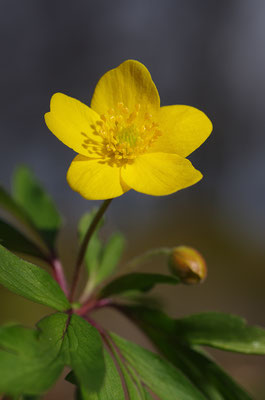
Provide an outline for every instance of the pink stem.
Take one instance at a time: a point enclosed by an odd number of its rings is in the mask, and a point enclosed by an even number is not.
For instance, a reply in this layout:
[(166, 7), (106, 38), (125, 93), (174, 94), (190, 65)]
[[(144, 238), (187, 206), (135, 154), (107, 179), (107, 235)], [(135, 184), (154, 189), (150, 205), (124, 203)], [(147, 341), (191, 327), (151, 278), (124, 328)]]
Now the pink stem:
[(112, 299), (109, 299), (105, 298), (107, 299), (103, 299), (97, 300), (98, 299), (91, 300), (82, 305), (82, 307), (76, 311), (77, 314), (82, 316), (86, 314), (90, 311), (94, 311), (101, 308), (108, 306), (112, 304)]
[(55, 279), (67, 297), (69, 294), (68, 285), (66, 280), (63, 268), (61, 263), (59, 259), (55, 257), (49, 260), (49, 262), (51, 265), (53, 269), (53, 274)]

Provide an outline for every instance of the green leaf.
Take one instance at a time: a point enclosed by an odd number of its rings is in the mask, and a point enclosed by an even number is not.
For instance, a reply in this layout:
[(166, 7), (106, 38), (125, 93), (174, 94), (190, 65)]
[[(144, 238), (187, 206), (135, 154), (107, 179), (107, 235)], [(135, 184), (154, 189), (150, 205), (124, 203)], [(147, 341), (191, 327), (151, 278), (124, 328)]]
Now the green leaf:
[(221, 313), (210, 312), (206, 313), (202, 313), (176, 320), (175, 323), (176, 334), (179, 340), (185, 343), (196, 345), (206, 345), (224, 350), (249, 354), (265, 354), (265, 330), (259, 327), (247, 325), (245, 320), (237, 316)]
[[(108, 352), (104, 349), (104, 356), (106, 371), (104, 378), (103, 383), (98, 393), (89, 393), (84, 387), (78, 388), (78, 392), (77, 397), (78, 400), (115, 400), (113, 399), (121, 400), (125, 400), (124, 393), (120, 377), (115, 365), (111, 357)], [(65, 378), (72, 383), (77, 384), (76, 378), (72, 372)]]
[(52, 331), (52, 335), (47, 337), (47, 333), (41, 329), (46, 327), (41, 323), (39, 323), (40, 330), (27, 329), (20, 326), (9, 326), (0, 328), (0, 393), (12, 395), (18, 395), (22, 394), (33, 395), (45, 392), (56, 380), (59, 376), (63, 368), (64, 362), (58, 355), (60, 348), (60, 343), (63, 330)]
[(25, 212), (5, 190), (0, 186), (0, 206), (6, 211), (16, 218), (19, 221), (29, 228), (32, 229), (32, 224)]
[(38, 303), (46, 305), (60, 311), (62, 311), (70, 308), (70, 305), (65, 295), (55, 280), (44, 270), (16, 256), (7, 250), (2, 246), (0, 246), (0, 283), (11, 291), (28, 299)]
[(103, 289), (101, 293), (101, 297), (107, 297), (111, 295), (115, 295), (134, 290), (143, 291), (145, 292), (150, 290), (157, 284), (177, 284), (180, 282), (178, 278), (172, 276), (168, 276), (159, 274), (137, 273), (129, 273), (131, 274), (124, 275), (118, 278), (111, 282)]
[[(85, 257), (85, 261), (88, 273), (90, 277), (90, 275), (94, 276), (98, 270), (100, 263), (100, 258), (103, 247), (102, 243), (98, 236), (98, 232), (105, 221), (101, 220), (92, 236), (91, 237), (88, 245), (86, 251)], [(84, 214), (79, 223), (78, 230), (81, 243), (82, 242), (97, 212), (97, 208), (88, 213)]]
[(125, 240), (123, 235), (119, 233), (114, 233), (111, 237), (103, 249), (103, 253), (101, 259), (100, 264), (96, 278), (96, 284), (100, 283), (105, 279), (112, 275), (115, 270), (122, 255), (124, 248), (125, 244)]
[(146, 388), (142, 388), (144, 389), (145, 396), (144, 400), (154, 400), (150, 393), (148, 392)]
[[(201, 391), (209, 400), (251, 400), (251, 397), (221, 368), (212, 360), (204, 354), (194, 349), (183, 346), (178, 346), (168, 345), (168, 343), (164, 342), (164, 349), (163, 353), (173, 365), (179, 368)], [(160, 348), (162, 350), (161, 345)]]
[(18, 326), (12, 326), (0, 328), (0, 393), (4, 393), (14, 395), (24, 394), (29, 395), (35, 395), (43, 393), (53, 384), (60, 374), (65, 364), (72, 368), (79, 384), (83, 386), (88, 393), (96, 393), (100, 390), (104, 377), (105, 369), (101, 339), (97, 330), (79, 316), (60, 313), (56, 313), (41, 320), (38, 324), (38, 330), (28, 329)]
[(204, 395), (209, 400), (251, 400), (251, 397), (228, 375), (212, 360), (200, 352), (186, 346), (182, 346), (170, 341), (168, 337), (162, 337), (153, 332), (153, 333), (149, 336), (160, 351), (169, 361), (183, 372)]
[(213, 361), (204, 354), (178, 342), (178, 337), (175, 332), (175, 321), (162, 312), (158, 310), (145, 309), (140, 307), (122, 306), (121, 309), (126, 315), (133, 319), (146, 334), (156, 346), (159, 351), (174, 365), (182, 371), (206, 397), (209, 400), (250, 400), (249, 395)]
[(140, 306), (136, 305), (137, 306), (125, 305), (118, 305), (118, 309), (123, 312), (126, 316), (130, 318), (143, 329), (145, 330), (146, 327), (149, 327), (159, 331), (166, 335), (175, 337), (175, 320), (171, 318), (166, 314), (158, 309), (149, 307)]
[(126, 386), (127, 391), (130, 400), (146, 400), (143, 396), (143, 388), (136, 374), (132, 375), (131, 371), (128, 367), (128, 366), (125, 367), (122, 362), (119, 362), (122, 374), (123, 375)]
[(102, 344), (99, 333), (93, 326), (77, 315), (73, 314), (70, 319), (66, 327), (63, 340), (62, 351), (64, 355), (65, 363), (71, 367), (80, 385), (84, 387), (84, 389), (90, 393), (97, 393), (102, 385), (105, 373), (105, 368)]
[(182, 373), (174, 367), (167, 361), (163, 359), (159, 356), (133, 343), (127, 341), (121, 338), (116, 335), (112, 334), (112, 337), (116, 344), (120, 349), (124, 357), (132, 366), (136, 371), (142, 381), (162, 400), (171, 400), (180, 398), (182, 400), (203, 400), (205, 398)]
[(13, 180), (13, 192), (16, 202), (23, 208), (35, 227), (39, 230), (43, 238), (49, 247), (53, 249), (56, 236), (61, 224), (61, 218), (52, 200), (44, 190), (37, 180), (32, 172), (25, 166), (20, 166), (15, 172)]
[(21, 233), (13, 227), (4, 221), (0, 219), (0, 244), (12, 251), (30, 255), (37, 257), (42, 258), (44, 257), (42, 253), (34, 243), (28, 239)]
[(111, 338), (109, 336), (108, 342), (112, 352), (115, 357), (116, 361), (117, 362), (124, 381), (125, 386), (126, 386), (125, 390), (130, 400), (145, 400), (145, 394), (141, 383), (136, 373), (130, 365), (126, 363)]

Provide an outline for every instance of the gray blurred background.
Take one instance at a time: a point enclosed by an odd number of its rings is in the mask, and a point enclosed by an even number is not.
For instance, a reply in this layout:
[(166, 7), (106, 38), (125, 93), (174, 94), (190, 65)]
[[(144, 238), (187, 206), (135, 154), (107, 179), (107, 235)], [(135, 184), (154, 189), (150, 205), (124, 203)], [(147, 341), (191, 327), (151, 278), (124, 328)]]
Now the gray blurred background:
[[(65, 175), (74, 153), (55, 138), (45, 126), (43, 116), (49, 109), (51, 94), (60, 91), (89, 104), (96, 83), (103, 73), (130, 58), (140, 60), (149, 69), (160, 93), (162, 105), (173, 104), (188, 104), (203, 110), (214, 123), (214, 132), (204, 145), (189, 157), (195, 166), (204, 173), (204, 178), (199, 184), (170, 196), (157, 198), (130, 192), (114, 201), (108, 213), (107, 232), (117, 228), (128, 236), (128, 245), (124, 260), (153, 247), (160, 246), (191, 245), (203, 252), (208, 264), (209, 276), (205, 284), (198, 287), (169, 288), (156, 290), (156, 294), (163, 295), (168, 313), (175, 317), (189, 313), (213, 310), (240, 314), (253, 324), (265, 325), (264, 309), (265, 291), (265, 252), (264, 247), (265, 225), (265, 184), (264, 130), (265, 58), (265, 2), (261, 0), (200, 0), (77, 0), (0, 0), (0, 135), (1, 141), (0, 182), (8, 188), (15, 165), (23, 163), (30, 165), (51, 194), (65, 216), (64, 230), (59, 238), (59, 247), (69, 275), (77, 252), (76, 224), (81, 214), (96, 204), (85, 200), (70, 190), (66, 182)], [(216, 352), (215, 357), (235, 378), (251, 391), (255, 399), (265, 399), (264, 369), (265, 361), (260, 357), (246, 357)], [(47, 311), (1, 289), (0, 293), (1, 309), (0, 321), (15, 320), (31, 326)], [(101, 313), (98, 318), (102, 323), (129, 338), (146, 345), (145, 339), (114, 313)], [(69, 398), (70, 384), (60, 383), (47, 398)], [(146, 270), (167, 271), (163, 261), (146, 267)]]

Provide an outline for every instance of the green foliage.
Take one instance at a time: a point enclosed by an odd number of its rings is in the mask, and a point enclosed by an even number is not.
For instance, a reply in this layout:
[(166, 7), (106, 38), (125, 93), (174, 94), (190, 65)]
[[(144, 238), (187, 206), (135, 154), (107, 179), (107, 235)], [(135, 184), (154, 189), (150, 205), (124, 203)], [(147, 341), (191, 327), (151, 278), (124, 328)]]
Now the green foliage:
[(112, 275), (115, 270), (122, 255), (125, 245), (125, 240), (123, 235), (119, 233), (114, 233), (110, 238), (103, 249), (100, 265), (96, 278), (96, 284), (100, 283), (105, 279)]
[(27, 394), (38, 394), (47, 390), (56, 380), (59, 376), (63, 368), (63, 361), (58, 355), (60, 348), (60, 342), (63, 331), (58, 330), (54, 330), (48, 338), (44, 328), (40, 322), (40, 331), (24, 328), (20, 326), (0, 327), (0, 393), (4, 393), (12, 395)]
[[(64, 356), (65, 364), (71, 366), (79, 384), (84, 387), (84, 389), (90, 393), (96, 393), (100, 388), (104, 378), (105, 368), (102, 345), (99, 333), (93, 326), (77, 315), (73, 314), (66, 325), (65, 330), (61, 352)], [(63, 318), (66, 315), (61, 314)]]
[(175, 368), (168, 362), (157, 355), (133, 343), (127, 341), (121, 338), (116, 335), (112, 334), (112, 337), (116, 344), (120, 349), (125, 359), (130, 363), (137, 373), (144, 384), (151, 388), (154, 393), (162, 400), (171, 400), (179, 398), (183, 400), (201, 400), (205, 399), (204, 397), (179, 370)]
[[(71, 305), (63, 291), (48, 272), (12, 254), (9, 250), (46, 259), (54, 253), (55, 238), (61, 225), (61, 218), (52, 201), (27, 167), (21, 167), (16, 170), (13, 183), (14, 199), (0, 187), (0, 206), (36, 235), (49, 248), (50, 254), (46, 256), (39, 247), (16, 228), (0, 219), (0, 283), (13, 292), (35, 302), (48, 306), (60, 311), (41, 320), (37, 325), (37, 329), (28, 329), (18, 325), (0, 326), (0, 393), (11, 397), (15, 400), (36, 400), (54, 384), (66, 365), (73, 371), (65, 378), (77, 386), (76, 395), (77, 400), (150, 400), (157, 397), (161, 400), (251, 400), (250, 396), (198, 346), (209, 346), (223, 350), (251, 354), (265, 354), (265, 330), (259, 327), (247, 325), (244, 320), (236, 316), (212, 312), (193, 315), (179, 319), (172, 319), (159, 309), (146, 307), (148, 300), (142, 295), (160, 283), (175, 285), (181, 282), (177, 277), (150, 273), (131, 273), (118, 277), (95, 293), (95, 287), (111, 276), (117, 267), (125, 245), (124, 237), (116, 232), (105, 244), (99, 235), (104, 220), (100, 221), (92, 235), (85, 254), (85, 259), (89, 280), (79, 301)], [(158, 355), (108, 332), (101, 328), (97, 329), (76, 313), (85, 313), (105, 304), (111, 304), (127, 316), (142, 329), (159, 351)], [(79, 237), (82, 242), (97, 212), (93, 211), (83, 216), (78, 227)], [(103, 300), (111, 296), (127, 296), (137, 292), (138, 306), (126, 305)], [(106, 345), (104, 350), (99, 331)]]
[[(116, 233), (112, 235), (105, 245), (99, 237), (99, 232), (104, 223), (104, 220), (101, 221), (93, 234), (87, 247), (85, 258), (86, 265), (90, 281), (93, 286), (100, 284), (104, 280), (113, 274), (116, 268), (124, 250), (125, 242), (123, 235)], [(87, 213), (81, 218), (78, 229), (81, 243), (97, 212), (96, 208), (89, 213)]]
[(179, 284), (179, 279), (175, 277), (171, 276), (163, 275), (159, 274), (137, 273), (129, 273), (131, 274), (124, 275), (120, 277), (111, 282), (103, 289), (101, 293), (101, 297), (107, 297), (113, 295), (122, 294), (134, 290), (141, 291), (145, 292), (150, 290), (157, 284)]
[(237, 316), (227, 314), (212, 312), (207, 313), (201, 313), (176, 320), (175, 324), (176, 334), (179, 340), (192, 345), (204, 345), (218, 348), (223, 350), (251, 354), (265, 354), (265, 330), (259, 327), (247, 325), (245, 320)]
[(63, 292), (55, 280), (44, 270), (16, 256), (7, 250), (2, 246), (0, 246), (0, 283), (11, 291), (28, 299), (38, 303), (46, 305), (60, 311), (62, 311), (70, 308), (70, 305)]
[(165, 314), (158, 310), (146, 309), (140, 307), (122, 306), (122, 311), (136, 322), (152, 341), (160, 352), (165, 357), (174, 365), (182, 371), (206, 397), (209, 400), (250, 400), (249, 395), (211, 359), (205, 354), (187, 345), (182, 343), (177, 334), (176, 325), (176, 321), (170, 318)]
[(35, 244), (16, 229), (4, 221), (0, 219), (0, 244), (6, 248), (12, 251), (30, 255), (36, 257), (43, 258), (43, 254)]
[(32, 224), (25, 212), (9, 194), (0, 186), (0, 204), (1, 208), (2, 208), (13, 216), (19, 221), (31, 229), (32, 229)]
[(108, 342), (114, 357), (115, 357), (117, 363), (124, 382), (125, 391), (128, 395), (130, 400), (145, 399), (145, 394), (143, 390), (143, 387), (137, 374), (129, 364), (124, 362), (124, 358), (119, 349), (115, 346), (110, 337), (109, 336)]
[(228, 375), (209, 357), (200, 351), (184, 346), (179, 345), (174, 342), (168, 342), (168, 337), (158, 341), (153, 338), (153, 342), (156, 343), (157, 347), (161, 352), (169, 361), (183, 372), (205, 396), (209, 400), (251, 400), (251, 397)]
[(18, 326), (0, 327), (0, 393), (15, 395), (25, 394), (30, 395), (40, 394), (44, 392), (56, 381), (65, 365), (71, 366), (78, 381), (89, 392), (96, 392), (100, 389), (104, 376), (105, 369), (101, 341), (97, 330), (81, 318), (75, 315), (69, 316), (66, 314), (57, 313), (45, 318), (38, 323), (38, 330), (28, 329)]
[[(94, 275), (98, 269), (100, 264), (100, 259), (103, 246), (102, 242), (99, 238), (98, 233), (101, 226), (102, 226), (104, 222), (102, 219), (101, 221), (91, 237), (91, 238), (86, 250), (85, 259), (87, 269), (89, 277), (94, 277)], [(78, 230), (80, 239), (80, 242), (82, 242), (88, 229), (92, 222), (96, 214), (97, 210), (96, 208), (89, 213), (85, 213), (81, 219), (78, 226)]]
[(30, 169), (25, 166), (19, 166), (15, 172), (13, 180), (13, 192), (14, 198), (24, 211), (34, 226), (40, 233), (49, 248), (53, 248), (55, 239), (61, 224), (61, 218), (52, 200), (36, 179)]
[[(77, 400), (112, 400), (114, 399), (125, 400), (124, 394), (120, 377), (114, 362), (108, 352), (104, 349), (104, 354), (105, 366), (106, 370), (103, 382), (101, 387), (97, 393), (90, 393), (82, 386), (77, 389)], [(73, 373), (68, 375), (67, 380), (77, 385), (78, 384), (76, 378)]]
[(123, 375), (126, 387), (129, 397), (130, 400), (136, 400), (141, 399), (141, 400), (145, 398), (144, 396), (143, 387), (138, 377), (131, 367), (122, 362), (119, 362), (120, 367), (122, 374)]

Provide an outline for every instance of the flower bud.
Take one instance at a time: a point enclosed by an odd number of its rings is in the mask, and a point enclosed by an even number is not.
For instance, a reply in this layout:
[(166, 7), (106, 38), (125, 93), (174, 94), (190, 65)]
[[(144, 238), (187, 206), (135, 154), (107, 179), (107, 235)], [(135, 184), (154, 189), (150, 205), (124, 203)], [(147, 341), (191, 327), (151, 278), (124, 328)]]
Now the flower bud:
[(190, 247), (184, 246), (179, 246), (174, 248), (173, 248), (171, 253), (169, 257), (169, 266), (170, 270), (174, 275), (178, 276), (183, 283), (189, 285), (200, 283), (206, 278), (207, 274), (207, 269), (205, 261), (201, 254), (196, 250)]

